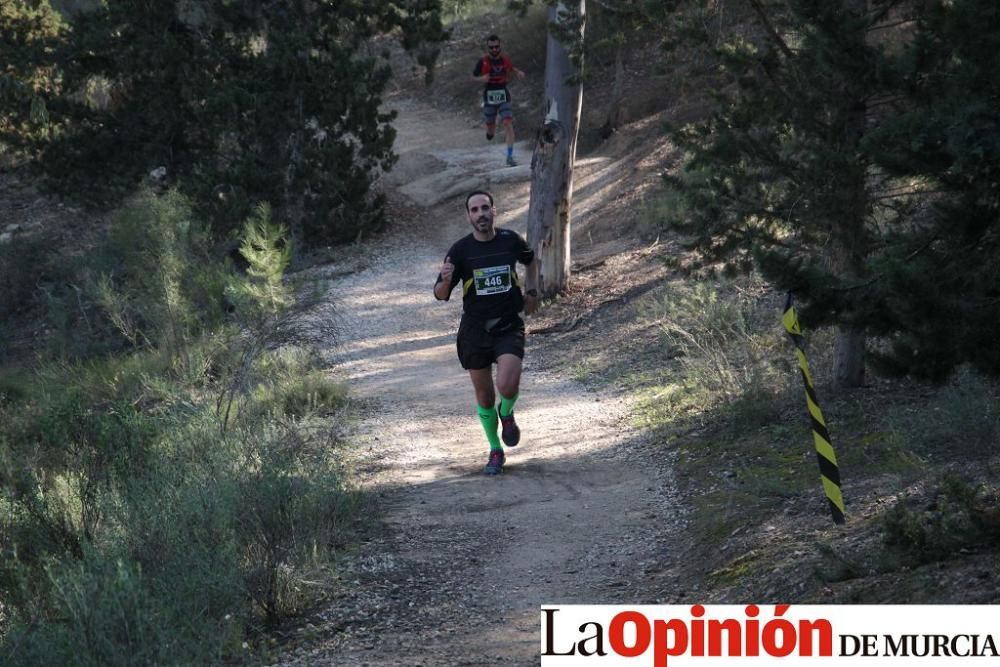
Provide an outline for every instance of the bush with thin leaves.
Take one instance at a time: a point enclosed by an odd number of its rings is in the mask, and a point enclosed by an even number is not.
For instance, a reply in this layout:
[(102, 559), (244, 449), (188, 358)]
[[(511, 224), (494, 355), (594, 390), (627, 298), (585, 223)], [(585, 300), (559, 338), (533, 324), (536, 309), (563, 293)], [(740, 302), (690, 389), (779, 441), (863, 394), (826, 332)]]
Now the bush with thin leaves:
[(912, 562), (925, 563), (946, 559), (962, 549), (975, 547), (1000, 540), (1000, 529), (996, 523), (984, 521), (981, 499), (995, 496), (997, 492), (953, 474), (944, 477), (930, 499), (902, 498), (883, 518), (883, 532), (886, 545)]
[[(288, 242), (281, 227), (270, 223), (266, 206), (247, 224), (243, 250), (250, 270), (244, 275), (207, 259), (191, 208), (180, 195), (144, 193), (116, 217), (109, 243), (83, 263), (81, 275), (95, 276), (86, 293), (95, 297), (88, 314), (96, 314), (98, 303), (127, 344), (125, 355), (70, 359), (41, 365), (16, 391), (3, 390), (0, 418), (0, 664), (212, 664), (243, 657), (242, 638), (251, 629), (280, 621), (316, 599), (311, 576), (346, 539), (358, 501), (346, 488), (337, 463), (337, 436), (315, 418), (346, 409), (346, 391), (320, 370), (318, 355), (307, 347), (288, 347), (288, 334), (309, 344), (308, 332), (329, 337), (321, 316), (314, 325), (303, 310), (310, 302), (294, 299), (284, 280)], [(237, 410), (220, 410), (220, 397), (238, 396)]]
[(284, 226), (272, 224), (271, 209), (266, 203), (261, 203), (244, 225), (240, 254), (248, 263), (246, 279), (232, 280), (228, 286), (228, 293), (238, 307), (244, 311), (258, 311), (268, 315), (278, 314), (292, 304), (291, 289), (284, 283), (284, 275), (291, 258), (291, 244), (287, 242), (288, 230)]
[(679, 283), (674, 283), (654, 304), (646, 309), (645, 317), (658, 323), (664, 340), (683, 372), (682, 384), (686, 398), (680, 399), (704, 409), (724, 403), (737, 404), (754, 412), (761, 410), (767, 411), (775, 396), (786, 384), (774, 364), (785, 352), (778, 323), (779, 311), (765, 296), (761, 285), (724, 282)]
[(227, 270), (225, 265), (211, 260), (209, 237), (204, 227), (197, 222), (189, 202), (174, 190), (159, 196), (150, 191), (143, 191), (114, 216), (108, 241), (86, 273), (97, 273), (89, 284), (93, 298), (120, 333), (133, 346), (153, 347), (178, 357), (188, 343), (200, 335), (219, 328), (223, 322), (227, 307), (223, 299)]

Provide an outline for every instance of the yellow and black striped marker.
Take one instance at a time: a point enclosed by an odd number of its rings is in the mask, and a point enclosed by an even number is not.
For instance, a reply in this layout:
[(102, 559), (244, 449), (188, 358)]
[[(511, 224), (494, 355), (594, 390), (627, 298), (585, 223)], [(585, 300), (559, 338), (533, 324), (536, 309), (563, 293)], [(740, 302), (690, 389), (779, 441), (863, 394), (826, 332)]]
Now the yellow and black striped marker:
[(804, 343), (795, 309), (792, 303), (792, 296), (789, 292), (782, 320), (785, 328), (795, 344), (797, 357), (805, 388), (808, 410), (810, 415), (821, 478), (825, 493), (828, 499), (833, 520), (837, 524), (843, 524), (845, 520), (845, 509), (842, 497), (839, 469), (828, 431), (816, 397), (814, 386), (804, 349)]

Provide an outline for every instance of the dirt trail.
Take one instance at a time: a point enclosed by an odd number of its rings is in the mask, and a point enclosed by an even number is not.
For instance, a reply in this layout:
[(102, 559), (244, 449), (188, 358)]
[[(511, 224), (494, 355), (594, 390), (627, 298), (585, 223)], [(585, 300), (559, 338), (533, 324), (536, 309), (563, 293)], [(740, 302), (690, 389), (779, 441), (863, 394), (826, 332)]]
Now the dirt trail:
[[(454, 353), (454, 337), (461, 309), (460, 298), (439, 304), (430, 293), (437, 268), (450, 243), (468, 232), (460, 198), (432, 203), (449, 183), (486, 183), (478, 173), (497, 166), (489, 185), (497, 196), (498, 222), (524, 232), (529, 177), (502, 176), (503, 144), (488, 144), (471, 120), (452, 117), (405, 100), (397, 124), (400, 161), (387, 184), (407, 193), (408, 207), (394, 232), (376, 244), (364, 271), (338, 279), (331, 292), (342, 318), (342, 342), (331, 354), (332, 372), (351, 381), (352, 392), (369, 406), (361, 425), (363, 482), (382, 496), (384, 530), (348, 564), (346, 590), (303, 631), (311, 637), (285, 655), (280, 664), (393, 665), (532, 665), (539, 661), (539, 606), (544, 603), (655, 603), (662, 592), (642, 589), (643, 576), (664, 565), (678, 521), (667, 468), (649, 464), (649, 449), (630, 427), (626, 398), (592, 393), (570, 379), (570, 369), (551, 370), (544, 347), (529, 337), (517, 416), (522, 429), (522, 444), (508, 451), (504, 475), (488, 478), (481, 473), (488, 449), (475, 414), (471, 386)], [(518, 145), (518, 159), (531, 161), (527, 148)]]

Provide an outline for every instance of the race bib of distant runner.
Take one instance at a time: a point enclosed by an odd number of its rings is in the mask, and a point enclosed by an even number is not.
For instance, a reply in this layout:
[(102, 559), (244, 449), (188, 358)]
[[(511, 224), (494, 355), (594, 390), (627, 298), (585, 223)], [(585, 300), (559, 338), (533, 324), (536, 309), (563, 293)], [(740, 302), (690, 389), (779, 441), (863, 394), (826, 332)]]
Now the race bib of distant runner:
[(510, 290), (511, 286), (511, 274), (509, 265), (500, 266), (480, 269), (474, 269), (473, 275), (477, 295), (487, 295), (506, 292)]
[(487, 103), (491, 105), (498, 105), (507, 102), (507, 95), (506, 90), (500, 89), (494, 90), (487, 90), (486, 95)]

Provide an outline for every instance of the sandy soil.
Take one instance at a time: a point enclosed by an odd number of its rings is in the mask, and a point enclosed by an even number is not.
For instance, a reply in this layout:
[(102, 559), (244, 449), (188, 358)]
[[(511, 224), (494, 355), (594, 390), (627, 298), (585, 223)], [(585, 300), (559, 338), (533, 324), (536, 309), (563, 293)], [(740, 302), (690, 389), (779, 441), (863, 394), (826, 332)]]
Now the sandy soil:
[[(342, 317), (341, 343), (331, 351), (331, 373), (349, 380), (354, 394), (367, 406), (360, 427), (362, 484), (380, 496), (382, 530), (343, 566), (343, 591), (300, 631), (304, 638), (277, 664), (396, 665), (530, 665), (539, 662), (539, 608), (543, 603), (657, 603), (661, 592), (642, 589), (641, 579), (655, 567), (661, 581), (682, 520), (667, 465), (650, 459), (650, 447), (630, 425), (628, 401), (619, 395), (590, 393), (574, 380), (558, 344), (536, 344), (529, 319), (527, 351), (517, 412), (523, 441), (508, 450), (504, 475), (489, 478), (480, 472), (489, 450), (475, 414), (471, 385), (455, 356), (454, 339), (461, 308), (460, 299), (437, 303), (430, 292), (440, 262), (450, 243), (468, 232), (460, 197), (440, 201), (439, 195), (454, 184), (490, 186), (497, 198), (498, 222), (524, 233), (530, 174), (524, 168), (503, 169), (504, 145), (487, 143), (475, 119), (451, 117), (412, 101), (397, 101), (400, 163), (386, 179), (398, 216), (393, 231), (373, 246), (363, 271), (336, 279), (330, 293)], [(616, 167), (595, 159), (578, 169), (577, 189), (601, 192)], [(524, 164), (530, 162), (530, 147), (519, 143), (516, 156)]]

